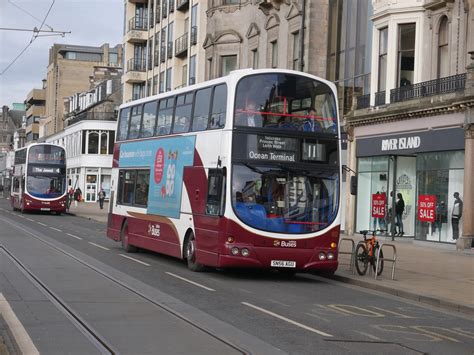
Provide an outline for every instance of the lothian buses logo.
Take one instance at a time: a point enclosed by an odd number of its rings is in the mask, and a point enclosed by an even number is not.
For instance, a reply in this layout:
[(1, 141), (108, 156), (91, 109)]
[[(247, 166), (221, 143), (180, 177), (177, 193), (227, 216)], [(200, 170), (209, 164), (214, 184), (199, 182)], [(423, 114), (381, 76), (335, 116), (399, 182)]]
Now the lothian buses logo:
[(148, 235), (152, 236), (153, 237), (160, 237), (160, 225), (158, 224), (149, 224), (148, 227)]
[(274, 246), (277, 247), (282, 247), (293, 248), (297, 247), (297, 242), (293, 240), (288, 241), (282, 240), (274, 240), (273, 243)]

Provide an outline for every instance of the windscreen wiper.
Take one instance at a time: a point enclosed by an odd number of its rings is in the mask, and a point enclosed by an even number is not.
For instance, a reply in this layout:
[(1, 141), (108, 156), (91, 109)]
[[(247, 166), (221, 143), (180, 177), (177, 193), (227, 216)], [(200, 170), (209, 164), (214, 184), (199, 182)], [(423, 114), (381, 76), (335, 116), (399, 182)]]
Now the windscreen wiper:
[(260, 174), (264, 174), (264, 172), (253, 166), (249, 164), (244, 162), (245, 163), (241, 163), (245, 166), (251, 170), (255, 172)]

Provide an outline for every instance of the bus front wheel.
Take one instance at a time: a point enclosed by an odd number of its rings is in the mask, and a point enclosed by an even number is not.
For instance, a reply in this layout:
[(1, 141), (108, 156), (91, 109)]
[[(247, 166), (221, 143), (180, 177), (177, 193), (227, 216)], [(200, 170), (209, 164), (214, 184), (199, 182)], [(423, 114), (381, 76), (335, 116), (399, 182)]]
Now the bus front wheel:
[(185, 256), (187, 263), (188, 268), (192, 271), (199, 272), (204, 270), (204, 265), (201, 264), (196, 261), (196, 241), (193, 233), (191, 231), (190, 233), (186, 239), (185, 248)]
[(129, 244), (128, 224), (128, 223), (126, 220), (121, 231), (121, 244), (124, 251), (128, 253), (132, 253), (137, 252), (137, 250), (138, 248)]

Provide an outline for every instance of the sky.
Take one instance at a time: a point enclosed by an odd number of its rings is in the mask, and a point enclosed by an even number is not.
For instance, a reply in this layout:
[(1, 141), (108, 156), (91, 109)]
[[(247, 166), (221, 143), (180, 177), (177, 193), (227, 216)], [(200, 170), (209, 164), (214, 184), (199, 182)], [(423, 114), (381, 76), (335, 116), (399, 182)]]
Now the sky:
[(0, 28), (30, 29), (39, 28), (51, 6), (51, 9), (42, 30), (49, 30), (71, 32), (63, 37), (59, 36), (53, 36), (37, 37), (11, 67), (5, 71), (7, 67), (30, 42), (33, 36), (33, 32), (10, 31), (0, 30), (0, 107), (4, 105), (11, 107), (12, 103), (23, 103), (28, 93), (34, 88), (42, 88), (42, 81), (46, 76), (49, 53), (49, 48), (56, 43), (79, 45), (100, 46), (105, 43), (109, 43), (111, 47), (122, 42), (123, 30), (124, 0), (55, 0), (52, 7), (53, 0), (0, 0)]

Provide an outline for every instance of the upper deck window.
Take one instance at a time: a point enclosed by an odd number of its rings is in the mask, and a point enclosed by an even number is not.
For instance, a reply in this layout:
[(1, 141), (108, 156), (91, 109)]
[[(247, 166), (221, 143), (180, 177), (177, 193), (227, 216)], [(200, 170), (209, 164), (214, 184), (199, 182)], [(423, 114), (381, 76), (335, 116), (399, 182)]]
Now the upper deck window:
[(130, 122), (130, 126), (129, 130), (128, 139), (133, 139), (138, 138), (138, 137), (140, 130), (142, 114), (142, 110), (143, 106), (142, 105), (139, 105), (132, 107)]
[(170, 133), (172, 124), (174, 105), (174, 97), (166, 99), (160, 100), (157, 124), (156, 135), (166, 135)]
[(129, 121), (130, 117), (130, 107), (129, 107), (122, 109), (120, 112), (119, 122), (117, 140), (122, 141), (120, 140), (124, 140), (127, 138)]
[(334, 96), (329, 86), (316, 80), (291, 74), (274, 74), (270, 73), (253, 75), (241, 79), (237, 86), (235, 109), (235, 126), (256, 127), (279, 130), (297, 130), (307, 132), (316, 132), (337, 134), (337, 114)]
[(157, 101), (153, 101), (145, 104), (143, 110), (143, 117), (140, 136), (142, 138), (151, 137), (154, 133), (156, 122)]
[(176, 97), (176, 106), (174, 122), (173, 133), (181, 133), (188, 132), (190, 126), (192, 105), (193, 101), (193, 94), (191, 93), (180, 95)]
[(213, 129), (218, 128), (223, 128), (225, 124), (226, 119), (227, 97), (227, 87), (224, 83), (223, 85), (219, 85), (214, 88), (212, 108), (210, 121), (209, 128)]

